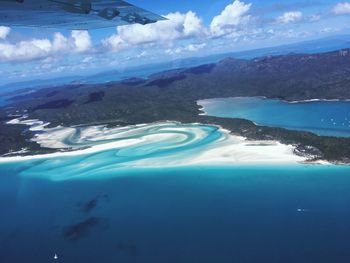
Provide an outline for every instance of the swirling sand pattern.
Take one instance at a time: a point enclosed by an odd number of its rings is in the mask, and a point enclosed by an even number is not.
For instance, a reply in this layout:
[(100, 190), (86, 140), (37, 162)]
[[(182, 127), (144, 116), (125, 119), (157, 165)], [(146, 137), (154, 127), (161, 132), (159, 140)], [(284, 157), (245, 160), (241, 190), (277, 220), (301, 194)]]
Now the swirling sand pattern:
[(230, 165), (250, 162), (294, 162), (299, 161), (303, 159), (292, 154), (292, 147), (274, 142), (267, 143), (257, 142), (253, 143), (245, 140), (245, 138), (231, 135), (226, 131), (215, 126), (195, 124), (182, 124), (174, 122), (165, 122), (124, 127), (108, 128), (104, 126), (76, 127), (70, 128), (59, 127), (43, 130), (32, 139), (44, 147), (65, 149), (70, 151), (34, 157), (16, 157), (23, 169), (21, 174), (27, 176), (35, 176), (58, 180), (104, 177), (118, 176), (124, 171), (132, 169), (143, 168), (175, 167), (180, 166), (221, 164)]

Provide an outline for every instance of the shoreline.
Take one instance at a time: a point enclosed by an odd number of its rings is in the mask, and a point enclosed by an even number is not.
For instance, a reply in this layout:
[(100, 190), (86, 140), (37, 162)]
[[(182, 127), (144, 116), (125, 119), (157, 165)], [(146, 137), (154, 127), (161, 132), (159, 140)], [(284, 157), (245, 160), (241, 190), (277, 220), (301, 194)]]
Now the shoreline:
[[(272, 125), (265, 123), (260, 120), (261, 123), (258, 123), (249, 117), (248, 116), (242, 117), (220, 116), (220, 114), (217, 115), (213, 114), (209, 114), (206, 110), (210, 109), (210, 105), (214, 105), (222, 103), (227, 103), (227, 100), (242, 99), (258, 99), (272, 101), (281, 102), (289, 104), (296, 104), (324, 102), (349, 102), (350, 104), (350, 99), (314, 99), (299, 101), (289, 101), (278, 98), (268, 98), (263, 96), (245, 97), (240, 96), (236, 97), (228, 97), (208, 99), (198, 100), (197, 99), (196, 104), (200, 113), (197, 115), (201, 116), (216, 117), (225, 118), (238, 119), (242, 118), (252, 122), (255, 126), (280, 128), (288, 130), (292, 130), (300, 132), (310, 132), (315, 134), (318, 136), (332, 137), (343, 138), (350, 138), (347, 132), (348, 128), (350, 128), (350, 121), (349, 117), (345, 117), (345, 120), (341, 120), (340, 123), (343, 122), (342, 127), (334, 130), (340, 130), (343, 132), (338, 134), (326, 133), (322, 133), (322, 130), (332, 130), (331, 127), (322, 128), (324, 127), (315, 127), (313, 130), (312, 127), (308, 129), (304, 129), (297, 127), (274, 124)], [(321, 119), (322, 123), (325, 119)], [(321, 131), (316, 131), (317, 128)], [(336, 125), (335, 121), (333, 124)]]
[[(137, 128), (141, 129), (154, 128), (161, 128), (165, 125), (174, 125), (173, 129), (186, 132), (186, 128), (190, 132), (194, 132), (194, 136), (201, 136), (195, 133), (200, 131), (200, 127), (204, 127), (209, 126), (217, 128), (222, 137), (216, 141), (210, 143), (203, 149), (193, 157), (177, 160), (176, 156), (165, 165), (161, 163), (154, 166), (157, 167), (203, 165), (207, 164), (212, 165), (224, 165), (233, 166), (241, 164), (247, 164), (252, 165), (257, 164), (261, 165), (284, 164), (300, 164), (308, 160), (306, 156), (301, 156), (294, 153), (296, 146), (284, 144), (273, 140), (268, 141), (264, 140), (249, 140), (245, 137), (237, 135), (233, 135), (231, 131), (216, 124), (208, 124), (196, 123), (186, 124), (180, 122), (168, 121), (149, 124), (141, 124), (112, 128), (107, 128), (104, 126), (86, 126), (87, 131), (86, 138), (103, 132), (102, 136), (109, 136), (109, 132), (113, 135), (114, 131), (120, 132), (124, 130), (126, 133), (130, 130), (134, 132)], [(173, 137), (161, 133), (157, 134), (141, 134), (139, 138), (134, 139), (118, 140), (99, 144), (89, 145), (84, 148), (80, 147), (61, 147), (68, 145), (59, 144), (68, 136), (69, 138), (72, 127), (67, 127), (45, 128), (45, 126), (41, 126), (40, 132), (33, 137), (33, 141), (57, 151), (53, 153), (28, 155), (4, 156), (0, 158), (0, 163), (6, 163), (65, 157), (69, 157), (92, 154), (115, 149), (124, 149), (145, 143), (152, 143), (172, 139)], [(141, 159), (140, 163), (146, 160)], [(51, 136), (53, 132), (56, 136)], [(194, 127), (197, 124), (199, 128)]]
[(350, 99), (309, 99), (309, 100), (293, 101), (282, 100), (282, 101), (293, 104), (299, 103), (322, 102), (350, 102)]
[(258, 96), (231, 96), (227, 97), (218, 97), (206, 99), (201, 99), (196, 101), (197, 105), (203, 108), (205, 107), (198, 102), (203, 101), (217, 100), (226, 99), (235, 99), (244, 98), (258, 98), (266, 100), (276, 100), (291, 104), (302, 103), (322, 102), (350, 102), (350, 98), (344, 99), (328, 99), (320, 98), (316, 99), (296, 100), (292, 101), (274, 97)]

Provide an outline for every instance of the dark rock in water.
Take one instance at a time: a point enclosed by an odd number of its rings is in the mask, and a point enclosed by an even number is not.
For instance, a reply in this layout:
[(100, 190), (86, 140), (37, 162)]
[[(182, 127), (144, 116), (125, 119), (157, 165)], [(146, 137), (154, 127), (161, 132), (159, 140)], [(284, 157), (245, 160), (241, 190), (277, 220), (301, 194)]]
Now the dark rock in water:
[(78, 206), (81, 207), (82, 212), (87, 213), (91, 212), (92, 210), (96, 208), (99, 203), (100, 199), (109, 200), (109, 195), (105, 194), (102, 194), (84, 203), (79, 203)]
[(85, 237), (93, 227), (97, 226), (101, 221), (101, 219), (96, 217), (91, 217), (85, 220), (69, 226), (63, 228), (63, 235), (66, 240), (73, 241), (77, 241)]
[(82, 208), (83, 212), (87, 213), (93, 210), (97, 205), (98, 201), (97, 199), (92, 199), (94, 200), (91, 200), (84, 204), (84, 206)]

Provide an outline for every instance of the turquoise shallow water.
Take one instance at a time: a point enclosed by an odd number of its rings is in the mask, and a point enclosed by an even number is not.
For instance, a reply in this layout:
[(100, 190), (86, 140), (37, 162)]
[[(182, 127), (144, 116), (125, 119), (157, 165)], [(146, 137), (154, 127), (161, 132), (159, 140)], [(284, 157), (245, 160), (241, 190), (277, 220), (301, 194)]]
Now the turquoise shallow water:
[(88, 147), (99, 146), (103, 148), (78, 154), (68, 155), (60, 155), (52, 158), (47, 155), (36, 159), (32, 159), (21, 161), (17, 161), (11, 165), (19, 175), (26, 177), (36, 177), (56, 181), (75, 179), (98, 179), (109, 178), (111, 174), (115, 174), (135, 169), (138, 167), (157, 167), (182, 164), (190, 161), (192, 157), (204, 152), (210, 148), (216, 147), (218, 142), (225, 139), (225, 135), (220, 131), (218, 127), (207, 125), (185, 124), (172, 123), (171, 122), (146, 125), (134, 126), (108, 129), (103, 126), (70, 128), (71, 129), (59, 129), (46, 132), (41, 132), (39, 142), (49, 146), (53, 144), (62, 143), (61, 146), (66, 146), (76, 150)]
[[(46, 146), (70, 147), (75, 150), (91, 146), (103, 147), (92, 150), (60, 154), (56, 156), (44, 156), (23, 160), (0, 162), (0, 263), (31, 262), (35, 263), (58, 262), (77, 263), (144, 262), (175, 263), (210, 262), (329, 263), (348, 263), (350, 258), (349, 242), (350, 230), (350, 167), (293, 164), (287, 165), (245, 165), (215, 166), (208, 162), (194, 164), (190, 161), (204, 153), (227, 144), (241, 143), (216, 127), (208, 125), (168, 123), (153, 124), (116, 128), (107, 128), (103, 126), (47, 129), (34, 138)], [(238, 147), (230, 158), (253, 154)], [(56, 252), (58, 259), (53, 259)], [(186, 164), (180, 167), (175, 164)]]
[[(27, 167), (17, 164), (0, 164), (0, 263), (24, 262), (107, 262), (249, 262), (348, 263), (350, 258), (349, 242), (350, 230), (350, 169), (346, 167), (305, 165), (283, 166), (227, 167), (203, 167), (160, 169), (133, 169), (115, 174), (109, 174), (103, 179), (52, 181), (18, 174)], [(57, 261), (53, 260), (54, 252), (60, 257)]]
[(309, 131), (321, 135), (345, 137), (350, 137), (350, 101), (323, 101), (299, 103), (288, 103), (280, 100), (272, 99), (267, 99), (252, 97), (240, 98), (233, 98), (211, 99), (197, 102), (204, 107), (204, 111), (209, 115), (221, 117), (241, 118), (251, 120), (261, 125), (265, 125), (275, 127), (280, 127), (295, 130)]

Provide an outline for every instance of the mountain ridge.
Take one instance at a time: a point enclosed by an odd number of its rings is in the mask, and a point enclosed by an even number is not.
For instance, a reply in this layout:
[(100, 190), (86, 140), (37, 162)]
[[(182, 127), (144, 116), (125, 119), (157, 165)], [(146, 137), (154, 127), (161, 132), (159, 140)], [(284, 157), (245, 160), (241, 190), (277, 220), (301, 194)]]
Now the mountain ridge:
[[(259, 126), (247, 120), (200, 116), (201, 111), (196, 102), (201, 99), (224, 97), (261, 96), (292, 101), (316, 99), (350, 99), (350, 48), (336, 51), (317, 54), (296, 54), (273, 56), (265, 56), (249, 60), (233, 58), (227, 58), (215, 64), (207, 64), (194, 67), (163, 72), (142, 80), (113, 82), (101, 84), (85, 84), (46, 88), (14, 99), (12, 104), (0, 109), (0, 116), (5, 120), (11, 114), (28, 114), (30, 118), (50, 122), (52, 126), (62, 125), (66, 126), (77, 125), (102, 124), (117, 125), (129, 125), (169, 120), (187, 123), (192, 122), (219, 125), (230, 130), (231, 132), (251, 139), (276, 140), (284, 143), (297, 145), (300, 149), (309, 148), (322, 153), (322, 157), (330, 161), (345, 162), (350, 162), (350, 138), (322, 137), (311, 133)], [(3, 137), (0, 141), (4, 153), (10, 149), (24, 145), (28, 146), (28, 142), (17, 143), (24, 138), (15, 133), (12, 128), (13, 137), (6, 133), (7, 128), (3, 121), (1, 128)], [(28, 131), (25, 135), (27, 139), (32, 135)]]

